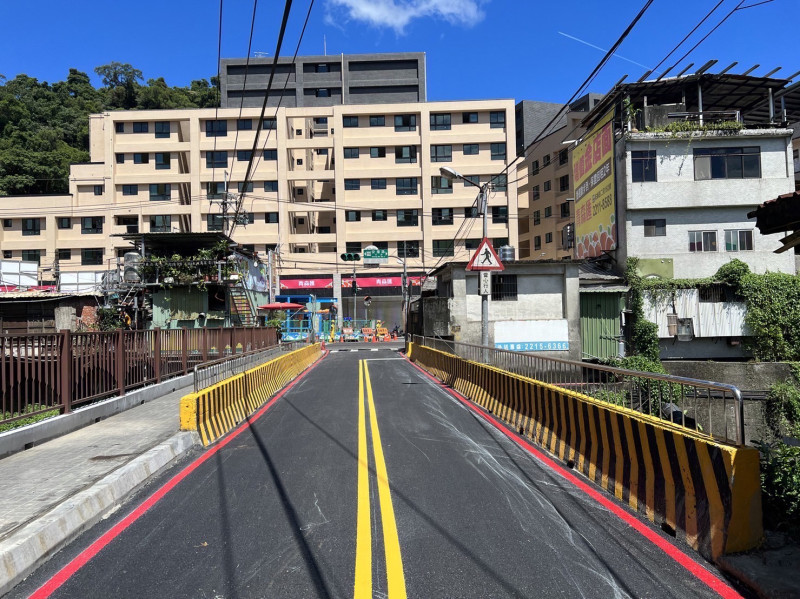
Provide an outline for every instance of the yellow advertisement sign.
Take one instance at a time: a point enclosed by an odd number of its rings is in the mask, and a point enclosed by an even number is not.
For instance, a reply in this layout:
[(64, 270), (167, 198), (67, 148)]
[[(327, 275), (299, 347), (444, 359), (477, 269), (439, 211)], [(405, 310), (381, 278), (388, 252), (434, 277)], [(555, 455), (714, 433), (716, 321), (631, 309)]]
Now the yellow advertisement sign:
[(614, 175), (614, 155), (613, 110), (599, 121), (591, 131), (585, 135), (582, 142), (573, 150), (572, 161), (575, 190), (575, 252), (577, 258), (588, 258), (600, 256), (603, 252), (617, 249), (616, 205)]

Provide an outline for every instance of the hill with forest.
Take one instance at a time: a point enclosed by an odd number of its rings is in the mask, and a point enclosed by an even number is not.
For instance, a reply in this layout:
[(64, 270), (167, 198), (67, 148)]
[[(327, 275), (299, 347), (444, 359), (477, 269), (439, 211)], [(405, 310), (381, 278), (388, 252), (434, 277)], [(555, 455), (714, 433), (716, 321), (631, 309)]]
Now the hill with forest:
[(89, 115), (111, 110), (159, 109), (216, 107), (220, 101), (216, 78), (195, 80), (187, 87), (170, 87), (163, 78), (143, 80), (142, 72), (129, 64), (113, 62), (93, 69), (102, 80), (102, 87), (95, 88), (87, 74), (71, 68), (65, 80), (54, 83), (43, 82), (23, 74), (9, 80), (0, 74), (0, 196), (28, 194), (55, 194), (68, 192), (69, 164), (89, 161)]

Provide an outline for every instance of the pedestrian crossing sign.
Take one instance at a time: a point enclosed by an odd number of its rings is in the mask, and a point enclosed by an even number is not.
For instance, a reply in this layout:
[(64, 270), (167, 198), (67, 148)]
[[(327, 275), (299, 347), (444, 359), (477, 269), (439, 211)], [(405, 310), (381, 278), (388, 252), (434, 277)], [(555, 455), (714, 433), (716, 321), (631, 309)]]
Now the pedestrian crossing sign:
[(467, 265), (466, 270), (471, 271), (503, 271), (504, 267), (493, 247), (489, 239), (484, 237)]

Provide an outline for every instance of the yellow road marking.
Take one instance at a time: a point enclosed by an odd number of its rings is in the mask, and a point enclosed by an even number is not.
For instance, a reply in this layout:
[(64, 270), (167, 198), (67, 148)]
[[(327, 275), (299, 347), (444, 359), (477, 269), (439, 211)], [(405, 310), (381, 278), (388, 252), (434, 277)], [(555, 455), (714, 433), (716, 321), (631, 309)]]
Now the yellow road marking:
[(360, 363), (359, 368), (358, 452), (357, 499), (357, 520), (356, 553), (354, 592), (354, 599), (372, 599), (372, 552), (368, 456), (364, 394), (363, 373)]
[(406, 589), (399, 540), (386, 467), (378, 425), (369, 372), (366, 362), (362, 360), (368, 400), (373, 452), (375, 461), (385, 554), (387, 577), (388, 599), (406, 599)]

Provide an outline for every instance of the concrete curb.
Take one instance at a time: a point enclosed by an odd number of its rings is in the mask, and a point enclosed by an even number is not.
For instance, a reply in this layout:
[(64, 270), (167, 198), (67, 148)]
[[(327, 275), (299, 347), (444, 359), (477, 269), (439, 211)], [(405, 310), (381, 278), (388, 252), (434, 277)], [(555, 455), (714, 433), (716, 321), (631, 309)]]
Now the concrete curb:
[(5, 594), (48, 559), (53, 554), (118, 507), (133, 491), (166, 466), (200, 442), (197, 432), (180, 432), (107, 475), (90, 487), (78, 493), (43, 515), (19, 529), (0, 543), (0, 595)]

